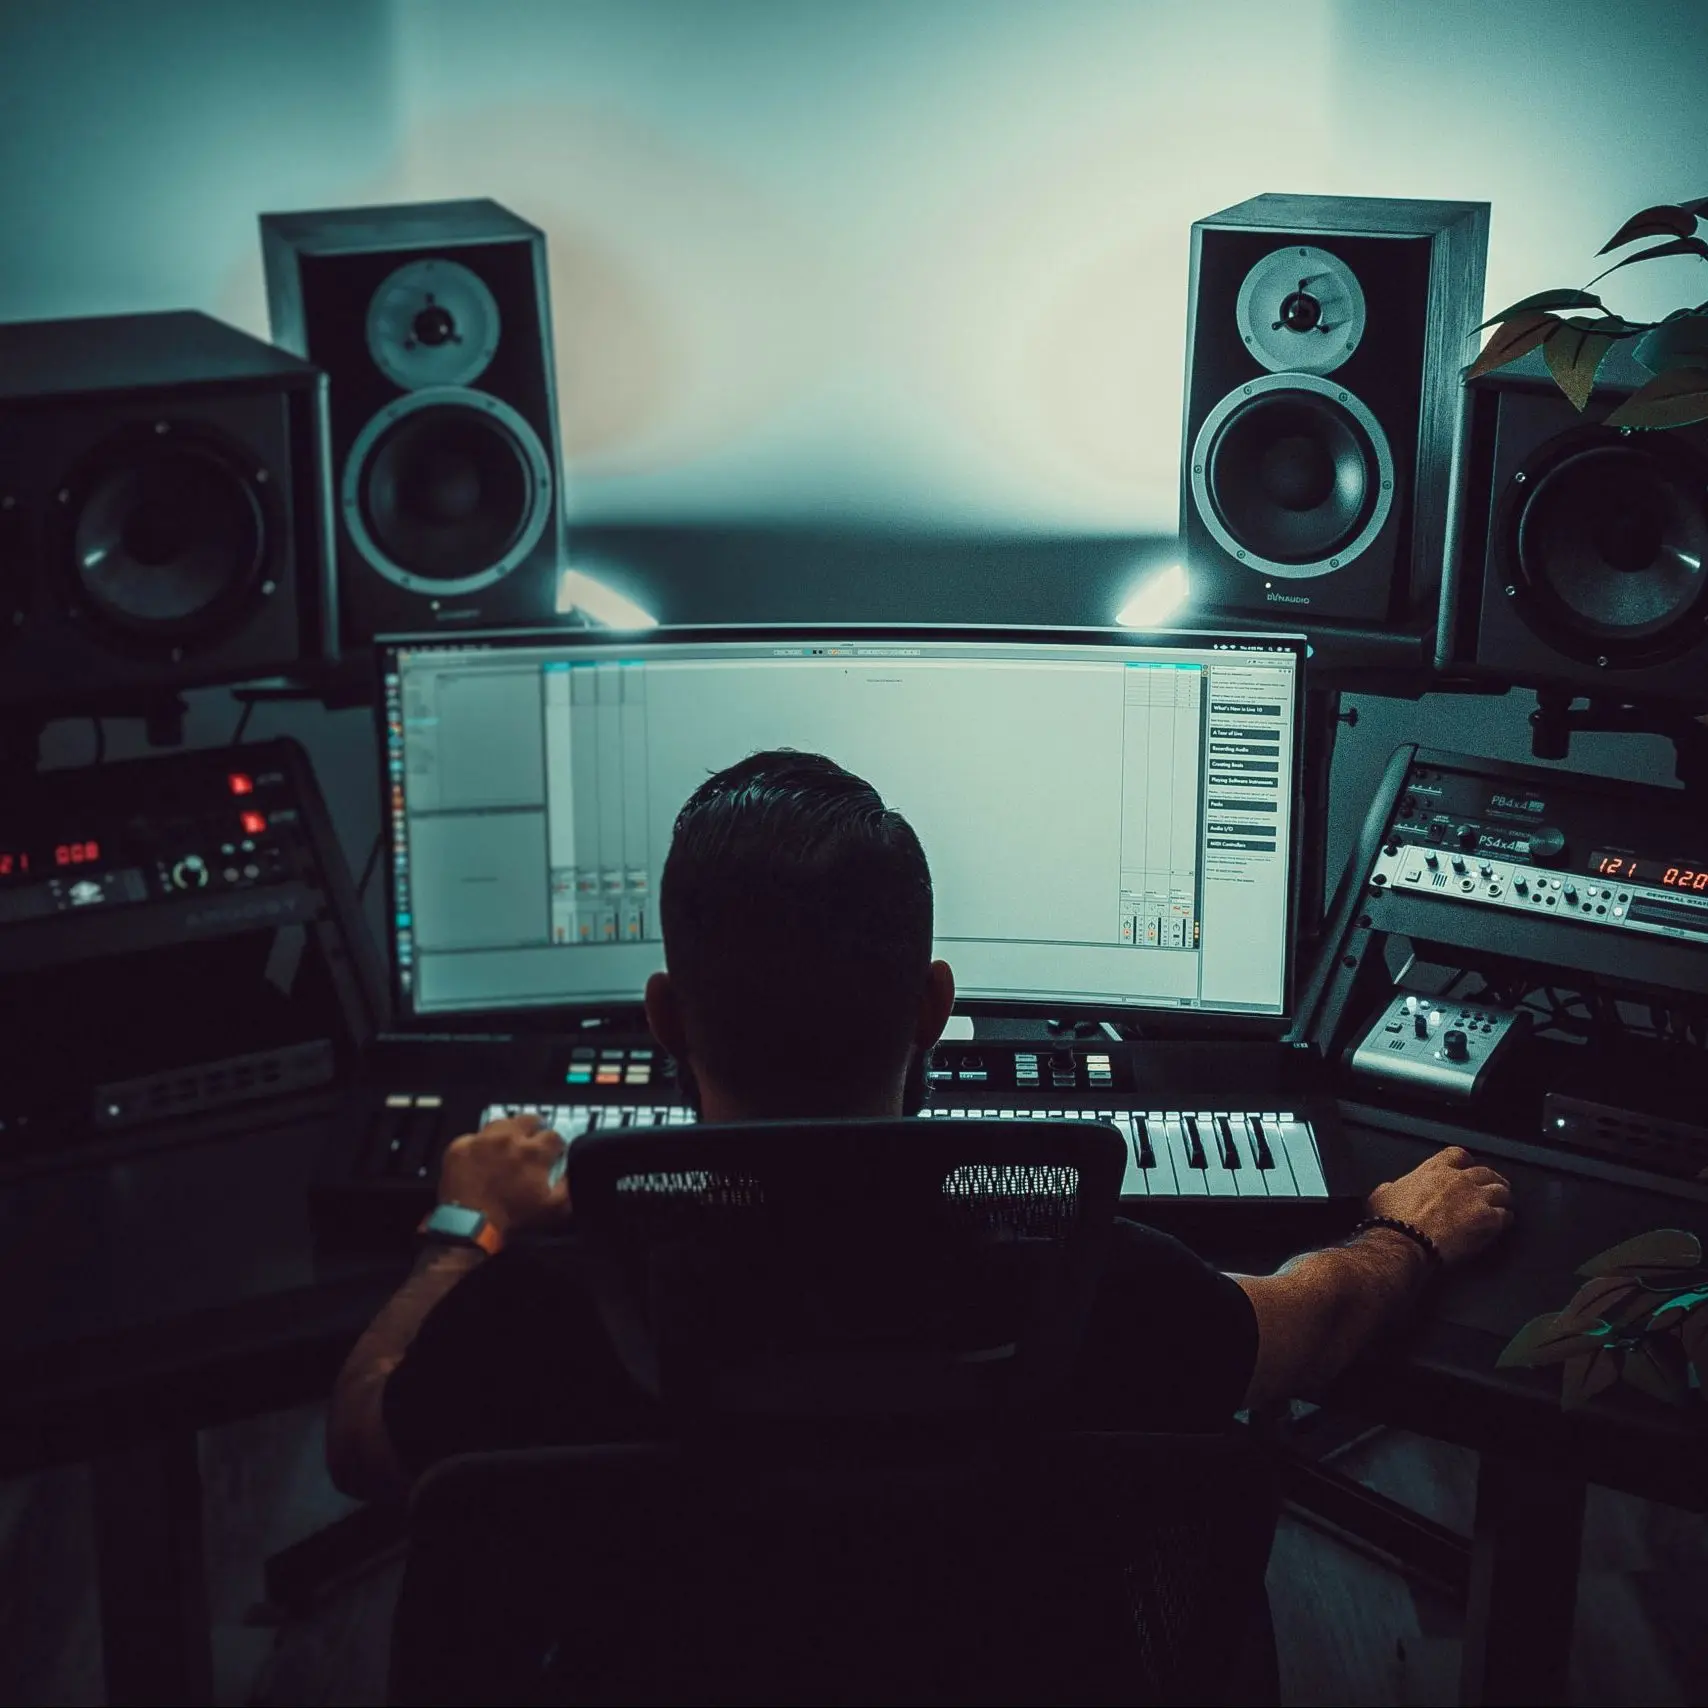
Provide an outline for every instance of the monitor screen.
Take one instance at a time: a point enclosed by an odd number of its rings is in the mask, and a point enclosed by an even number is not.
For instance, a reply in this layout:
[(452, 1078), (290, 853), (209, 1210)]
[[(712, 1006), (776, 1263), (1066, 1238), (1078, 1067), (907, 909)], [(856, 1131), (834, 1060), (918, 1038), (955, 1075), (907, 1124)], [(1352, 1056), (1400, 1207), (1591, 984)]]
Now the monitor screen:
[(1185, 633), (1139, 639), (1126, 630), (655, 631), (643, 638), (504, 636), (450, 643), (394, 641), (381, 652), (396, 991), (400, 1020), (566, 1006), (608, 1008), (640, 1002), (647, 977), (663, 964), (658, 889), (677, 811), (709, 775), (756, 751), (781, 747), (823, 753), (869, 781), (917, 830), (934, 878), (936, 953), (952, 965), (961, 998), (977, 1003), (1191, 1010), (1279, 1018), (1288, 1009), (1291, 879), (1301, 641)]

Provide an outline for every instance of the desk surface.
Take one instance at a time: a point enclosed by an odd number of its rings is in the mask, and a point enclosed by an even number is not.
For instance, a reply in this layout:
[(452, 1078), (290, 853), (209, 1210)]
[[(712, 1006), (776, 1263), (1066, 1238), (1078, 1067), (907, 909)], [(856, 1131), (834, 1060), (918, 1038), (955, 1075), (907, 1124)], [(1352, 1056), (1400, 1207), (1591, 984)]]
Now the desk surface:
[[(149, 1438), (168, 1424), (206, 1426), (325, 1394), (348, 1346), (406, 1270), (406, 1259), (325, 1258), (313, 1250), (306, 1195), (332, 1115), (315, 1120), (0, 1186), (0, 1320), (10, 1368), (0, 1400), (0, 1472), (77, 1459)], [(1514, 1232), (1483, 1260), (1447, 1277), (1432, 1306), (1403, 1334), (1349, 1371), (1330, 1398), (1352, 1410), (1480, 1448), (1546, 1458), (1591, 1480), (1692, 1507), (1708, 1508), (1708, 1422), (1619, 1389), (1577, 1413), (1560, 1413), (1558, 1371), (1496, 1371), (1493, 1361), (1510, 1333), (1532, 1316), (1562, 1306), (1575, 1290), (1577, 1264), (1615, 1242), (1658, 1226), (1684, 1225), (1708, 1236), (1703, 1207), (1660, 1193), (1491, 1158), (1513, 1182), (1518, 1219)], [(1405, 1171), (1435, 1147), (1428, 1141), (1351, 1125), (1349, 1146), (1373, 1185)]]

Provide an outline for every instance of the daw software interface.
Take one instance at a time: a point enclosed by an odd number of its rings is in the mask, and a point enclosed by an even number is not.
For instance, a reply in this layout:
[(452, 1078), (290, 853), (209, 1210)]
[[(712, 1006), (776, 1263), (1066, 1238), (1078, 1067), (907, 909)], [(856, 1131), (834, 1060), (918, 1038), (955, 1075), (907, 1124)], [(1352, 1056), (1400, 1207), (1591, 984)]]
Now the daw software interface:
[(396, 645), (383, 655), (385, 750), (390, 792), (394, 946), (399, 993), (413, 1016), (639, 1002), (648, 976), (662, 965), (658, 886), (677, 811), (708, 775), (760, 749), (821, 751), (869, 781), (918, 831), (935, 883), (936, 953), (952, 964), (962, 997), (1006, 1002), (1193, 1008), (1264, 1017), (1285, 1012), (1298, 643), (1183, 635), (1165, 645), (1105, 639), (953, 638), (676, 638), (586, 643), (503, 641)]

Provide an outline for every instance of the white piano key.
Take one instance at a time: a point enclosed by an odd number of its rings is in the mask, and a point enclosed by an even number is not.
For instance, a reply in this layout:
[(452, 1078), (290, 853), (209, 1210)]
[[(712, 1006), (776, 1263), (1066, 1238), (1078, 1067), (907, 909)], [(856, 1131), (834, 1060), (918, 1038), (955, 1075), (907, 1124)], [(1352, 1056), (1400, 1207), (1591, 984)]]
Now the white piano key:
[(553, 1110), (550, 1125), (568, 1144), (587, 1130), (591, 1109), (585, 1105), (564, 1105)]
[[(1281, 1135), (1296, 1187), (1296, 1196), (1305, 1199), (1327, 1199), (1328, 1191), (1314, 1135), (1308, 1123), (1285, 1115), (1278, 1121), (1276, 1129)], [(1271, 1149), (1275, 1148), (1275, 1141), (1271, 1136)]]

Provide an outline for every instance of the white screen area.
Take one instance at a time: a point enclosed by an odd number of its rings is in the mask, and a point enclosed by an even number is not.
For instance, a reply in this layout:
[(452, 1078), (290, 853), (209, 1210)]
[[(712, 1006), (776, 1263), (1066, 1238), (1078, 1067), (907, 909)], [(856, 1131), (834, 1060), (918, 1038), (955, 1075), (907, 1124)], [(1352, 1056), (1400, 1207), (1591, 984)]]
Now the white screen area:
[(966, 641), (797, 643), (768, 641), (539, 647), (432, 646), (393, 653), (385, 676), (399, 987), (416, 1015), (635, 1001), (663, 959), (658, 907), (659, 881), (678, 809), (707, 776), (760, 749), (822, 752), (866, 779), (915, 827), (930, 865), (936, 900), (936, 947), (967, 999), (1111, 1006), (1193, 1007), (1256, 1015), (1284, 1012), (1296, 654), (1283, 647)]

